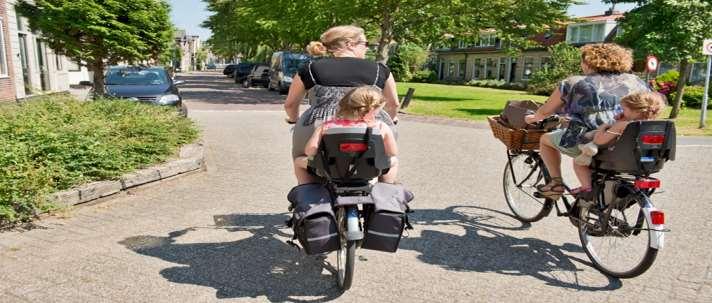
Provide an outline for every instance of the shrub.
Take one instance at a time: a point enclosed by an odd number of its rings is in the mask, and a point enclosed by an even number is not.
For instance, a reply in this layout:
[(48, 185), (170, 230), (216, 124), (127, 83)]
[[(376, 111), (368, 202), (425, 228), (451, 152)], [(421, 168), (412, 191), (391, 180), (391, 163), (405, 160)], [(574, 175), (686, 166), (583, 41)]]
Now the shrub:
[(388, 65), (392, 72), (396, 81), (410, 81), (416, 72), (418, 72), (423, 66), (427, 60), (428, 55), (428, 51), (415, 44), (408, 43), (398, 45), (394, 53), (388, 61)]
[(68, 96), (54, 95), (38, 98), (21, 104), (0, 106), (0, 168), (0, 224), (29, 220), (36, 213), (53, 208), (44, 198), (47, 194), (67, 189), (91, 181), (114, 179), (123, 174), (148, 165), (164, 161), (176, 152), (178, 147), (197, 138), (198, 132), (191, 120), (179, 116), (175, 109), (154, 106), (133, 102), (110, 100), (99, 100), (92, 102), (80, 102)]
[(675, 70), (670, 70), (658, 76), (649, 83), (654, 90), (660, 93), (669, 97), (676, 91), (676, 87), (679, 76), (679, 72)]
[[(704, 93), (704, 86), (686, 86), (684, 89), (683, 99), (683, 103), (685, 107), (700, 109), (702, 104)], [(712, 93), (708, 92), (708, 103), (707, 108), (712, 109)], [(672, 94), (671, 98), (673, 98), (675, 94)], [(675, 99), (668, 99), (673, 100)]]
[(418, 71), (414, 73), (412, 78), (411, 79), (412, 82), (428, 83), (432, 83), (437, 81), (437, 73), (429, 69), (425, 69), (425, 70)]
[(527, 86), (527, 91), (534, 94), (543, 95), (548, 95), (558, 86), (559, 82), (568, 77), (573, 75), (580, 74), (580, 50), (566, 43), (559, 43), (548, 48), (551, 55), (551, 67), (546, 69), (540, 69), (532, 74)]
[(656, 81), (663, 82), (671, 82), (676, 83), (679, 79), (679, 71), (673, 69), (659, 75), (655, 78)]

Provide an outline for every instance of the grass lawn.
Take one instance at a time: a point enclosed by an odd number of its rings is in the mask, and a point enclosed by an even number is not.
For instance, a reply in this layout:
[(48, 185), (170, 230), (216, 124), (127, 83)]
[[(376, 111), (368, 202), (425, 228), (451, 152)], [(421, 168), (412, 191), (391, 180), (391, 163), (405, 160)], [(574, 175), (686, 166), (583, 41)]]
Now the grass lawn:
[[(521, 100), (528, 99), (541, 102), (546, 100), (546, 96), (530, 95), (523, 91), (505, 90), (455, 85), (450, 85), (397, 82), (399, 96), (403, 97), (409, 87), (415, 88), (414, 96), (409, 106), (405, 111), (411, 114), (419, 115), (436, 116), (478, 121), (486, 121), (486, 116), (498, 115), (502, 110), (507, 100)], [(707, 123), (708, 127), (703, 130), (698, 129), (700, 110), (683, 108), (676, 122), (679, 135), (712, 136), (712, 109), (708, 115)], [(669, 107), (662, 117), (667, 117), (670, 111)]]

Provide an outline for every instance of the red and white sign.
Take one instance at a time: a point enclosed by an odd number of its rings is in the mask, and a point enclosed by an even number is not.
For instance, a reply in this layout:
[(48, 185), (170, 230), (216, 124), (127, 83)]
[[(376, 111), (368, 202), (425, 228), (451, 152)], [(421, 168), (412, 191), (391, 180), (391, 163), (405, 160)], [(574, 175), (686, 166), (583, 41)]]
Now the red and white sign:
[(704, 55), (712, 55), (712, 39), (705, 39), (703, 43), (703, 49), (702, 51)]
[(646, 64), (646, 68), (648, 72), (654, 72), (657, 70), (659, 62), (657, 58), (658, 57), (652, 56), (654, 55), (651, 55), (647, 56)]

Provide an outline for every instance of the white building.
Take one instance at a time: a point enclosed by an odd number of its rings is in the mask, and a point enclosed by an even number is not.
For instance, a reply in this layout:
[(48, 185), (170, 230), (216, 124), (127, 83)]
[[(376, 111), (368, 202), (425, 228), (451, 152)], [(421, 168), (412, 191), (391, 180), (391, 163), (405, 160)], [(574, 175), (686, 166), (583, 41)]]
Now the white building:
[(15, 77), (16, 98), (20, 99), (39, 94), (69, 90), (69, 80), (68, 61), (64, 56), (58, 55), (41, 40), (41, 33), (32, 32), (29, 28), (26, 18), (19, 16), (16, 12), (15, 7), (17, 0), (6, 0), (5, 5), (9, 37), (5, 37), (10, 41), (12, 58), (12, 65)]

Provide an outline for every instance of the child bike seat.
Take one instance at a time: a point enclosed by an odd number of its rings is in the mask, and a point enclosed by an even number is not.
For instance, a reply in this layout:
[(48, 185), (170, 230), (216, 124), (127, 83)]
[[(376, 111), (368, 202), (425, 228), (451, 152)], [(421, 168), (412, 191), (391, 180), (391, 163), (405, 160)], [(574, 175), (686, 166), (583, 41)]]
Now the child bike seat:
[(637, 176), (646, 176), (661, 170), (665, 162), (669, 160), (674, 160), (675, 156), (676, 140), (676, 134), (674, 122), (665, 120), (648, 120), (644, 121), (635, 121), (629, 123), (620, 137), (619, 140), (605, 148), (600, 148), (598, 154), (594, 157), (596, 169), (608, 170), (620, 173), (626, 173)]

